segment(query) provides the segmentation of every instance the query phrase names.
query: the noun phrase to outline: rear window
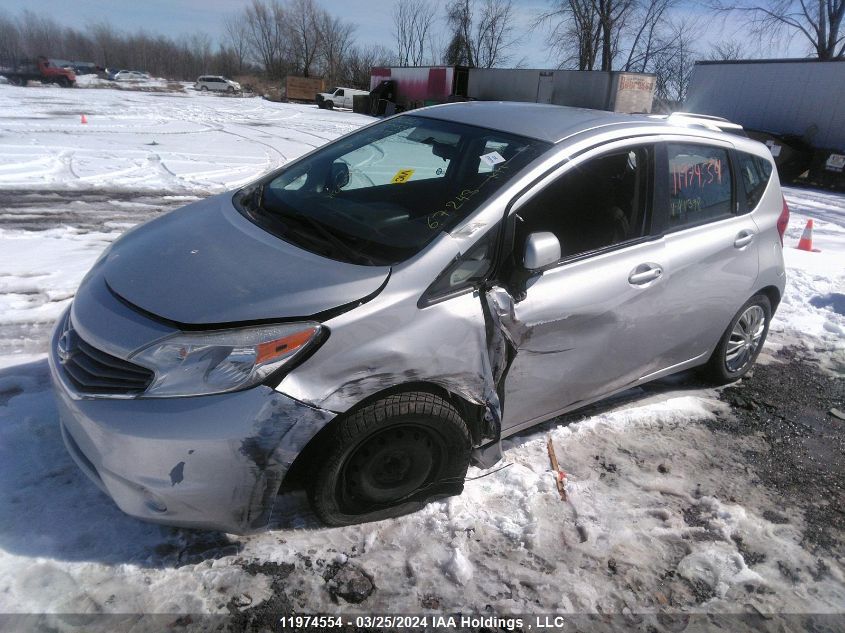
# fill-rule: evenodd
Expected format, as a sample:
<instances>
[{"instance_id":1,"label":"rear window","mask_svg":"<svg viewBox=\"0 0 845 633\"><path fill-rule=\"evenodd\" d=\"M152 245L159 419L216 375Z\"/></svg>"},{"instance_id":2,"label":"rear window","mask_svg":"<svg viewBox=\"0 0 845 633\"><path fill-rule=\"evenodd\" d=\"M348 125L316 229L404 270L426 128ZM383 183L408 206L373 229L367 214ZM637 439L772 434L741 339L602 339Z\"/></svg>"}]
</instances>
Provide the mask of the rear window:
<instances>
[{"instance_id":1,"label":"rear window","mask_svg":"<svg viewBox=\"0 0 845 633\"><path fill-rule=\"evenodd\" d=\"M744 187L746 202L746 211L751 211L758 205L767 186L772 173L772 165L768 160L762 157L742 152L738 152L740 176Z\"/></svg>"},{"instance_id":2,"label":"rear window","mask_svg":"<svg viewBox=\"0 0 845 633\"><path fill-rule=\"evenodd\" d=\"M673 230L699 224L731 215L733 198L732 183L728 153L725 149L711 146L694 144L667 144L669 169L668 180L670 204L667 230Z\"/></svg>"}]
</instances>

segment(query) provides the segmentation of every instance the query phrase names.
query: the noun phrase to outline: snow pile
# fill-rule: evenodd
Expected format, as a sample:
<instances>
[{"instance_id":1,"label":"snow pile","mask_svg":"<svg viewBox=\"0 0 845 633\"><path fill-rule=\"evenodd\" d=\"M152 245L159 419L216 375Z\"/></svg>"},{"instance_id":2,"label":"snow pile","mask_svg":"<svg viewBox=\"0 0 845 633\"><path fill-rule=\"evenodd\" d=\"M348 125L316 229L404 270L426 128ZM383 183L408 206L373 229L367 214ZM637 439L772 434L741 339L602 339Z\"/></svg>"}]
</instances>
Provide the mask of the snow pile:
<instances>
[{"instance_id":1,"label":"snow pile","mask_svg":"<svg viewBox=\"0 0 845 633\"><path fill-rule=\"evenodd\" d=\"M76 80L76 86L79 88L104 88L122 90L146 90L167 91L171 92L182 91L186 88L182 82L174 82L161 78L150 77L145 79L133 79L116 81L102 78L95 74L89 74L85 75L77 75Z\"/></svg>"},{"instance_id":2,"label":"snow pile","mask_svg":"<svg viewBox=\"0 0 845 633\"><path fill-rule=\"evenodd\" d=\"M785 236L784 256L787 269L787 287L780 307L771 327L771 346L798 344L807 348L810 353L821 359L824 366L840 372L845 371L845 214L842 195L785 187L786 198L791 211L790 223ZM800 251L795 248L810 217L814 219L813 245L819 252Z\"/></svg>"}]
</instances>

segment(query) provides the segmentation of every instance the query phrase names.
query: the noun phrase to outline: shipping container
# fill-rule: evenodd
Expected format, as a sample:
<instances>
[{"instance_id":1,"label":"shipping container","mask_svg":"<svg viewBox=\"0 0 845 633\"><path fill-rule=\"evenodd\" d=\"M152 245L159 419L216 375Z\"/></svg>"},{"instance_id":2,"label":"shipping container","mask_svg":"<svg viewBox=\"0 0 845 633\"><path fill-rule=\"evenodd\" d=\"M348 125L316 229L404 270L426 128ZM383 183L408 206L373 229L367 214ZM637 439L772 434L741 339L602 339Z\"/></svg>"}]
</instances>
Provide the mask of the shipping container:
<instances>
[{"instance_id":1,"label":"shipping container","mask_svg":"<svg viewBox=\"0 0 845 633\"><path fill-rule=\"evenodd\" d=\"M468 96L475 99L534 102L633 113L651 113L656 77L651 74L619 72L527 69L476 69L470 69Z\"/></svg>"},{"instance_id":2,"label":"shipping container","mask_svg":"<svg viewBox=\"0 0 845 633\"><path fill-rule=\"evenodd\" d=\"M656 78L652 74L617 72L526 69L488 69L444 66L429 67L380 67L372 69L370 89L374 89L387 79L396 83L396 104L405 109L454 100L466 99L537 102L624 112L651 113Z\"/></svg>"}]
</instances>

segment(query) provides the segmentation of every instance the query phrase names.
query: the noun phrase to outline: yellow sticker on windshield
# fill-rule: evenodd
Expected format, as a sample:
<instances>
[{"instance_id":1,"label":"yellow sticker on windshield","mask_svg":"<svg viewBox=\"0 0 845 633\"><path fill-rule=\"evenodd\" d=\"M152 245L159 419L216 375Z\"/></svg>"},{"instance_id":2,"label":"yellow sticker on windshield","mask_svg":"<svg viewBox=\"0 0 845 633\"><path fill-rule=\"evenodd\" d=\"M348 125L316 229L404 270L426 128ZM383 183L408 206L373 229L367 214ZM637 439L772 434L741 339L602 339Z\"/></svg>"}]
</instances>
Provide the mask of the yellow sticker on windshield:
<instances>
[{"instance_id":1,"label":"yellow sticker on windshield","mask_svg":"<svg viewBox=\"0 0 845 633\"><path fill-rule=\"evenodd\" d=\"M394 176L390 182L394 184L399 184L407 182L413 174L415 170L411 169L404 169L398 171Z\"/></svg>"}]
</instances>

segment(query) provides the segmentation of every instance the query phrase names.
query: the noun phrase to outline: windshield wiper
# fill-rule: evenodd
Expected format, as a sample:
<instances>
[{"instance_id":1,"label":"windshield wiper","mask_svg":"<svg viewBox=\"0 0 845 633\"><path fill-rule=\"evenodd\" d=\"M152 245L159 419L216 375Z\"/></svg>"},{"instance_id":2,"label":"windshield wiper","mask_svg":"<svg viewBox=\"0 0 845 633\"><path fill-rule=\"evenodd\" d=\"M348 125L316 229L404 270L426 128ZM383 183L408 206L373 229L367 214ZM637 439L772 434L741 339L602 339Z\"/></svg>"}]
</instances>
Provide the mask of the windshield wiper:
<instances>
[{"instance_id":1,"label":"windshield wiper","mask_svg":"<svg viewBox=\"0 0 845 633\"><path fill-rule=\"evenodd\" d=\"M255 186L252 190L246 191L240 200L240 204L252 212L261 214L272 219L283 226L286 230L292 232L316 245L329 246L329 252L340 252L353 262L371 265L378 265L375 261L349 245L328 228L323 223L303 214L278 212L265 208L262 204L265 184L261 183ZM306 225L311 231L305 230Z\"/></svg>"},{"instance_id":2,"label":"windshield wiper","mask_svg":"<svg viewBox=\"0 0 845 633\"><path fill-rule=\"evenodd\" d=\"M265 184L261 183L254 187L245 198L251 208L256 210L261 209Z\"/></svg>"},{"instance_id":3,"label":"windshield wiper","mask_svg":"<svg viewBox=\"0 0 845 633\"><path fill-rule=\"evenodd\" d=\"M308 216L297 214L287 214L279 214L282 220L283 224L292 221L301 225L306 225L318 233L323 238L323 242L326 242L346 256L350 260L371 265L377 264L370 258L346 243L330 230L322 223ZM313 234L305 234L306 237L314 238ZM303 234L301 230L297 232Z\"/></svg>"}]
</instances>

